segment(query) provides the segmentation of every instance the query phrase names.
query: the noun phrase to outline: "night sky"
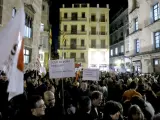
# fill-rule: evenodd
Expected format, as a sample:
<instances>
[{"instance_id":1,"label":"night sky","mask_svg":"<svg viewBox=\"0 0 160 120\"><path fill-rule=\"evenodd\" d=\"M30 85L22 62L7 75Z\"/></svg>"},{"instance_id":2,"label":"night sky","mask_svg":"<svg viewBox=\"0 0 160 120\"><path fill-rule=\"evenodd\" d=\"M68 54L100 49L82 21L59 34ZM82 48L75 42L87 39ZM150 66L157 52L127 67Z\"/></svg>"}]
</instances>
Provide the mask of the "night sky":
<instances>
[{"instance_id":1,"label":"night sky","mask_svg":"<svg viewBox=\"0 0 160 120\"><path fill-rule=\"evenodd\" d=\"M50 22L52 25L52 32L53 36L52 49L53 54L55 54L55 50L56 52L58 48L58 43L59 27L59 9L62 5L63 4L67 4L71 5L73 3L88 3L92 4L96 6L96 4L100 4L100 6L102 6L108 4L109 4L110 10L110 20L122 7L127 8L128 3L126 2L129 0L104 0L107 2L102 2L102 0L64 0L66 1L59 0L55 1L57 0L51 0L50 5L51 6L50 9L50 14L49 16Z\"/></svg>"}]
</instances>

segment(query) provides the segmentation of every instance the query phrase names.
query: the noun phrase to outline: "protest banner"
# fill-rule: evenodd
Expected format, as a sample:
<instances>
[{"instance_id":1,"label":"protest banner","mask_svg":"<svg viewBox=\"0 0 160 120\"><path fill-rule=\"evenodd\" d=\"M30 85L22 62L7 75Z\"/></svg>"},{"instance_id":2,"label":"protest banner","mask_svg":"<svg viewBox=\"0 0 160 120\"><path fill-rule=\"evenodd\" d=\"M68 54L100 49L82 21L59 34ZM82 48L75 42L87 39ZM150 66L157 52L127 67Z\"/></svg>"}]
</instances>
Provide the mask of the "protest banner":
<instances>
[{"instance_id":1,"label":"protest banner","mask_svg":"<svg viewBox=\"0 0 160 120\"><path fill-rule=\"evenodd\" d=\"M49 75L50 79L55 78L64 78L71 77L75 77L75 66L74 59L60 59L58 60L50 60L49 63Z\"/></svg>"},{"instance_id":2,"label":"protest banner","mask_svg":"<svg viewBox=\"0 0 160 120\"><path fill-rule=\"evenodd\" d=\"M84 69L83 72L83 79L81 80L87 80L98 81L99 79L99 69L94 69L86 68L88 69Z\"/></svg>"}]
</instances>

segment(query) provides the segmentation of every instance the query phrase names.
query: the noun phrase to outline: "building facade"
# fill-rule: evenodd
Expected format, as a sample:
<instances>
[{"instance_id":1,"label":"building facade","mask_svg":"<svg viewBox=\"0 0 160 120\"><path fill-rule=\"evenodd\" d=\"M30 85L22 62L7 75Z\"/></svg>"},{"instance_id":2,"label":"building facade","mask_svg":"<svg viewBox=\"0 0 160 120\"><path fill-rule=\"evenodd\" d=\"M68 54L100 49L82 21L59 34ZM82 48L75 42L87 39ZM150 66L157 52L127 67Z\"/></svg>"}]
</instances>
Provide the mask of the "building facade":
<instances>
[{"instance_id":1,"label":"building facade","mask_svg":"<svg viewBox=\"0 0 160 120\"><path fill-rule=\"evenodd\" d=\"M27 66L28 63L36 61L38 56L38 51L40 39L40 30L42 5L42 0L24 0L25 17L25 21L24 38L24 62ZM0 31L4 28L9 21L15 16L19 9L20 8L22 7L20 1L21 0L0 0Z\"/></svg>"},{"instance_id":2,"label":"building facade","mask_svg":"<svg viewBox=\"0 0 160 120\"><path fill-rule=\"evenodd\" d=\"M109 7L107 4L106 7L100 7L98 3L96 7L90 6L90 4L72 4L72 6L68 8L67 6L66 8L64 4L62 8L60 8L60 27L61 33L60 38L60 42L59 55L61 59L64 51L64 58L73 58L75 59L75 63L79 64L80 63L81 64L83 68L98 68L102 70L108 69L109 61Z\"/></svg>"},{"instance_id":3,"label":"building facade","mask_svg":"<svg viewBox=\"0 0 160 120\"><path fill-rule=\"evenodd\" d=\"M40 60L42 66L48 69L48 63L49 57L51 53L51 44L49 44L50 34L49 36L50 32L49 34L50 29L49 22L49 8L48 3L47 1L49 0L43 0L42 3L42 7L41 22L40 36L41 35L39 50Z\"/></svg>"},{"instance_id":4,"label":"building facade","mask_svg":"<svg viewBox=\"0 0 160 120\"><path fill-rule=\"evenodd\" d=\"M128 4L129 24L129 34L128 41L125 42L125 46L126 46L125 50L126 54L130 59L131 64L133 67L133 71L135 71L145 73L159 72L160 70L160 44L160 1L158 0L128 0Z\"/></svg>"},{"instance_id":5,"label":"building facade","mask_svg":"<svg viewBox=\"0 0 160 120\"><path fill-rule=\"evenodd\" d=\"M126 57L124 56L125 50L124 44L126 39L129 34L128 19L128 9L123 9L123 8L112 18L113 20L113 21L110 25L110 69L115 71L124 72L125 72L127 68L128 69L126 65Z\"/></svg>"}]
</instances>

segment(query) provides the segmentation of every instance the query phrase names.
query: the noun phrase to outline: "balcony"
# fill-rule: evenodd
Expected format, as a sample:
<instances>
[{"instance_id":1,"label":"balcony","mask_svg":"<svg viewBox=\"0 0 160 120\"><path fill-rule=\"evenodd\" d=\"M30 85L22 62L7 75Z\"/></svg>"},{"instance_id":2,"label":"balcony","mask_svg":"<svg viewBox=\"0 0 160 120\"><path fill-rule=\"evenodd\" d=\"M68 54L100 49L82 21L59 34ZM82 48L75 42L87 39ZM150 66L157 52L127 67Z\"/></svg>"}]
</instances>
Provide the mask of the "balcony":
<instances>
[{"instance_id":1,"label":"balcony","mask_svg":"<svg viewBox=\"0 0 160 120\"><path fill-rule=\"evenodd\" d=\"M104 19L100 19L99 22L106 22L108 21Z\"/></svg>"},{"instance_id":2,"label":"balcony","mask_svg":"<svg viewBox=\"0 0 160 120\"><path fill-rule=\"evenodd\" d=\"M108 49L108 45L90 45L89 47L91 48L98 49Z\"/></svg>"},{"instance_id":3,"label":"balcony","mask_svg":"<svg viewBox=\"0 0 160 120\"><path fill-rule=\"evenodd\" d=\"M65 35L86 35L87 33L87 31L64 31L65 33Z\"/></svg>"},{"instance_id":4,"label":"balcony","mask_svg":"<svg viewBox=\"0 0 160 120\"><path fill-rule=\"evenodd\" d=\"M90 19L90 22L98 22L98 19Z\"/></svg>"},{"instance_id":5,"label":"balcony","mask_svg":"<svg viewBox=\"0 0 160 120\"><path fill-rule=\"evenodd\" d=\"M107 35L107 32L99 32L99 35Z\"/></svg>"},{"instance_id":6,"label":"balcony","mask_svg":"<svg viewBox=\"0 0 160 120\"><path fill-rule=\"evenodd\" d=\"M77 17L79 18L74 18L70 17L66 18L62 17L61 20L62 21L87 21L87 18Z\"/></svg>"},{"instance_id":7,"label":"balcony","mask_svg":"<svg viewBox=\"0 0 160 120\"><path fill-rule=\"evenodd\" d=\"M63 50L64 49L65 50L86 50L86 46L76 45L68 45L66 46L60 46L60 49ZM64 47L65 48L63 48L63 47Z\"/></svg>"},{"instance_id":8,"label":"balcony","mask_svg":"<svg viewBox=\"0 0 160 120\"><path fill-rule=\"evenodd\" d=\"M80 62L84 63L85 62L85 58L77 58L76 57L75 62Z\"/></svg>"},{"instance_id":9,"label":"balcony","mask_svg":"<svg viewBox=\"0 0 160 120\"><path fill-rule=\"evenodd\" d=\"M90 35L98 35L98 32L94 31L92 31L91 30Z\"/></svg>"}]
</instances>

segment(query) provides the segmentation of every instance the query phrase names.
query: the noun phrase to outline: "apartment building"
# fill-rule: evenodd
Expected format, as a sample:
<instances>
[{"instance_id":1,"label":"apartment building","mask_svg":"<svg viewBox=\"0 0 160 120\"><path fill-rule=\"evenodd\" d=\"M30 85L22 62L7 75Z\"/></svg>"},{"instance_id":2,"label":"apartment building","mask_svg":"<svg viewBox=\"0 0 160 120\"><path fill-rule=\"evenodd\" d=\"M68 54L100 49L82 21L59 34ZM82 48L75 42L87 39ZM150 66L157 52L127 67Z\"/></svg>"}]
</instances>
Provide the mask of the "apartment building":
<instances>
[{"instance_id":1,"label":"apartment building","mask_svg":"<svg viewBox=\"0 0 160 120\"><path fill-rule=\"evenodd\" d=\"M125 53L130 59L131 64L133 67L133 71L141 72L144 73L159 72L160 70L160 23L160 1L158 0L128 0L128 4L129 24L129 34L128 39L125 43Z\"/></svg>"},{"instance_id":2,"label":"apartment building","mask_svg":"<svg viewBox=\"0 0 160 120\"><path fill-rule=\"evenodd\" d=\"M129 35L128 18L128 9L121 8L120 11L111 19L113 20L111 24L110 25L110 69L121 72L125 72L128 67L124 64L126 63L126 59L124 55L125 51L124 42L125 41L127 36Z\"/></svg>"},{"instance_id":3,"label":"apartment building","mask_svg":"<svg viewBox=\"0 0 160 120\"><path fill-rule=\"evenodd\" d=\"M48 63L49 57L51 53L51 45L49 43L49 37L50 37L49 33L50 29L49 22L49 8L48 3L47 1L49 0L43 0L42 3L42 9L41 18L41 22L40 35L41 35L40 39L39 50L39 54L41 65L46 68L48 68Z\"/></svg>"},{"instance_id":4,"label":"apartment building","mask_svg":"<svg viewBox=\"0 0 160 120\"><path fill-rule=\"evenodd\" d=\"M75 59L75 63L80 64L81 64L83 68L98 68L102 70L106 70L108 69L109 61L109 4L104 7L100 7L98 3L97 6L92 6L89 4L72 4L72 6L68 7L64 5L63 6L60 10L60 31L61 29L60 42L59 55L62 59L63 51L64 53L64 58L73 58Z\"/></svg>"},{"instance_id":5,"label":"apartment building","mask_svg":"<svg viewBox=\"0 0 160 120\"><path fill-rule=\"evenodd\" d=\"M24 63L27 64L31 62L37 61L36 60L38 56L38 51L40 36L40 32L41 16L42 0L24 0L25 17L25 21L24 38ZM9 21L15 16L21 6L20 0L0 0L0 31L4 28Z\"/></svg>"}]
</instances>

